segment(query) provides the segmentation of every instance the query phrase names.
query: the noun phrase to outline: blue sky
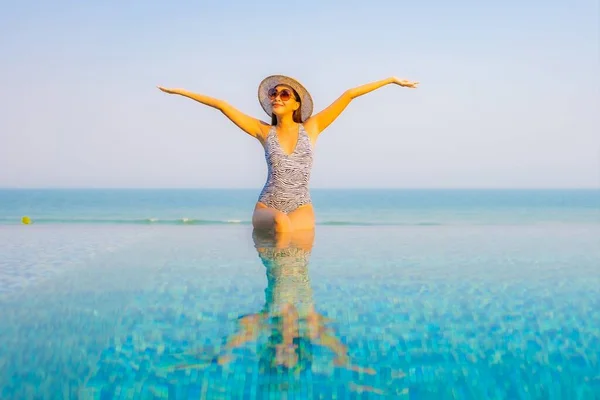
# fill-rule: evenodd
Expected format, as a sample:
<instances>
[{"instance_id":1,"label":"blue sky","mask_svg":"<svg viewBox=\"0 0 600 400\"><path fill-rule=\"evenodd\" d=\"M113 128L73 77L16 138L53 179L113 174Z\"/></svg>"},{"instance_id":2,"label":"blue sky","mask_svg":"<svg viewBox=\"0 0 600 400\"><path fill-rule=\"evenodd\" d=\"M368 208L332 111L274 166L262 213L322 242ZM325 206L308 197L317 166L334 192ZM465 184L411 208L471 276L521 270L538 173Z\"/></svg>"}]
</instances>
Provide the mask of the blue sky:
<instances>
[{"instance_id":1,"label":"blue sky","mask_svg":"<svg viewBox=\"0 0 600 400\"><path fill-rule=\"evenodd\" d=\"M417 91L390 85L354 100L339 119L322 134L317 145L312 187L483 188L598 187L600 175L600 108L598 44L598 3L593 0L506 2L305 1L301 2L231 1L54 1L23 1L3 4L0 16L1 78L0 115L0 187L243 187L260 189L267 175L261 144L239 130L217 111L184 98L163 94L155 86L180 87L227 100L248 114L268 120L256 99L256 87L263 77L277 72L298 78L314 95L316 112L325 107L346 89L393 75L422 82Z\"/></svg>"}]
</instances>

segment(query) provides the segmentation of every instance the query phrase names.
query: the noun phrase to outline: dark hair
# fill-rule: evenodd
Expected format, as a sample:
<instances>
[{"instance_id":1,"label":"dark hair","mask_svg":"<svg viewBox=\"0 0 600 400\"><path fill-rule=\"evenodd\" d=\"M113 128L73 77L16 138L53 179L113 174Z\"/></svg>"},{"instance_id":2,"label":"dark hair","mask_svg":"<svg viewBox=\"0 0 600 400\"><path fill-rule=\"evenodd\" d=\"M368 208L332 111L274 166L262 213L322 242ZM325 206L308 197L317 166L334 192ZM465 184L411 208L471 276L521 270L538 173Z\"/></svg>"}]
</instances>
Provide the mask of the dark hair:
<instances>
[{"instance_id":1,"label":"dark hair","mask_svg":"<svg viewBox=\"0 0 600 400\"><path fill-rule=\"evenodd\" d=\"M295 100L301 105L293 112L293 121L297 123L302 123L302 104L301 99L297 92L292 88L290 87L294 95ZM271 115L271 125L277 125L277 118L276 116L273 112Z\"/></svg>"}]
</instances>

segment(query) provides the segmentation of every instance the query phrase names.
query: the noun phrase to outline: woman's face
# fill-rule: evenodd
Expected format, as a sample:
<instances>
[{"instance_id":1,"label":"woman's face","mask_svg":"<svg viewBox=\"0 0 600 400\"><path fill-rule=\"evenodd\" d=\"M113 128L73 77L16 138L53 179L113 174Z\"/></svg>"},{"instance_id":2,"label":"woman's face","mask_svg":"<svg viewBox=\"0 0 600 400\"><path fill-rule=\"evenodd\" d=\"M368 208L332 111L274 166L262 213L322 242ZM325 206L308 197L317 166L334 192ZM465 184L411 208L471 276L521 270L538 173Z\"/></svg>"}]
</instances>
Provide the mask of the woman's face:
<instances>
[{"instance_id":1,"label":"woman's face","mask_svg":"<svg viewBox=\"0 0 600 400\"><path fill-rule=\"evenodd\" d=\"M269 91L269 98L271 102L273 113L277 115L282 115L294 112L301 105L296 99L293 90L289 87L284 85L279 85Z\"/></svg>"}]
</instances>

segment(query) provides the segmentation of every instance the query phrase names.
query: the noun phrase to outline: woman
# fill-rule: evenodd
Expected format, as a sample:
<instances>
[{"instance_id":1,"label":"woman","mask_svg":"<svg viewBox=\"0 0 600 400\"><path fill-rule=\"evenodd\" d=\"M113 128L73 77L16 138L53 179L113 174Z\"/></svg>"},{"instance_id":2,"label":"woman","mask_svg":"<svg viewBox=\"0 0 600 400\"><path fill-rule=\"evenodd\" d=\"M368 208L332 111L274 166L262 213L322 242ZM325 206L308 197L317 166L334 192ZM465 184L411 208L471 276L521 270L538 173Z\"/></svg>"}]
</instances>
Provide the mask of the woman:
<instances>
[{"instance_id":1,"label":"woman","mask_svg":"<svg viewBox=\"0 0 600 400\"><path fill-rule=\"evenodd\" d=\"M266 77L258 86L258 99L263 109L271 118L270 124L244 114L225 101L179 89L158 88L166 93L182 95L219 110L241 129L258 140L263 146L268 169L268 177L255 207L252 220L254 229L278 232L291 232L295 230L313 230L315 223L315 215L309 191L309 183L313 160L313 151L317 138L341 113L353 99L388 84L394 84L415 89L419 83L393 77L363 85L346 91L328 107L313 116L313 101L308 91L295 79L280 75Z\"/></svg>"}]
</instances>

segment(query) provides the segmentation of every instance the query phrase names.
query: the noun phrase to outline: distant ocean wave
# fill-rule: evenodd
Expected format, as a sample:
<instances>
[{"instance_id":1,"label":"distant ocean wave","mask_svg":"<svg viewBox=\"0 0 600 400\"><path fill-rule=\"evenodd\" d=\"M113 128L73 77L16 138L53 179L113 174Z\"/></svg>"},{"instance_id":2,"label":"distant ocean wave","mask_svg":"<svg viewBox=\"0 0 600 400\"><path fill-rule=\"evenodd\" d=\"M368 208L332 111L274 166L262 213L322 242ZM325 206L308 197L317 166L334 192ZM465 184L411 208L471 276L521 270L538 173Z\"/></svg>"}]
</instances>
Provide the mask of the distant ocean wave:
<instances>
[{"instance_id":1,"label":"distant ocean wave","mask_svg":"<svg viewBox=\"0 0 600 400\"><path fill-rule=\"evenodd\" d=\"M600 190L315 190L314 197L318 225L338 227L383 226L448 226L501 225L600 224ZM44 225L182 226L190 225L213 226L251 225L251 215L255 192L248 190L222 190L218 189L180 190L128 190L90 189L72 190L54 189L42 190L0 189L0 226L21 224L23 215L30 217L33 224Z\"/></svg>"},{"instance_id":2,"label":"distant ocean wave","mask_svg":"<svg viewBox=\"0 0 600 400\"><path fill-rule=\"evenodd\" d=\"M231 219L219 220L188 218L125 218L37 218L31 217L31 224L60 225L70 225L74 224L89 225L196 225L250 225L252 221L248 220ZM445 225L444 223L436 222L415 222L411 223L405 222L362 221L342 220L330 220L326 221L318 221L316 225L327 226L401 226L405 225L410 226L430 226ZM0 218L0 225L13 225L22 223L20 218Z\"/></svg>"},{"instance_id":3,"label":"distant ocean wave","mask_svg":"<svg viewBox=\"0 0 600 400\"><path fill-rule=\"evenodd\" d=\"M251 221L231 220L216 220L189 218L133 218L129 219L125 218L37 218L31 217L31 224L106 224L110 225L114 224L119 225L150 225L154 224L159 225L216 225L239 224L249 224ZM15 219L1 218L0 224L8 224L21 223L20 219Z\"/></svg>"}]
</instances>

